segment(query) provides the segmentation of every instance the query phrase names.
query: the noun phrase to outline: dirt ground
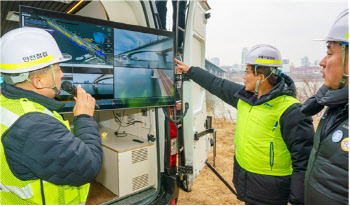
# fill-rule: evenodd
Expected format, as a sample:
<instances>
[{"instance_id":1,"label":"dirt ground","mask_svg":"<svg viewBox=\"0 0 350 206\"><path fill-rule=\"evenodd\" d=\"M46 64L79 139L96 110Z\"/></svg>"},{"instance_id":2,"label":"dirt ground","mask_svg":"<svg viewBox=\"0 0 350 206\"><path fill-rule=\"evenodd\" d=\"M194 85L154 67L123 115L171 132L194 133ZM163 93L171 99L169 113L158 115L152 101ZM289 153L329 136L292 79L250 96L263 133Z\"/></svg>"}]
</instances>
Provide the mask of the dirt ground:
<instances>
[{"instance_id":1,"label":"dirt ground","mask_svg":"<svg viewBox=\"0 0 350 206\"><path fill-rule=\"evenodd\" d=\"M179 206L180 205L244 205L244 202L240 201L236 197L206 165L205 167L195 182L191 192L184 192L181 188L178 201ZM217 143L215 165L216 170L233 186L232 180L233 174L233 157L235 150L233 143L234 138L235 124L227 120L223 120L213 119L213 128L217 129ZM208 161L211 164L213 164L213 148L209 154Z\"/></svg>"}]
</instances>

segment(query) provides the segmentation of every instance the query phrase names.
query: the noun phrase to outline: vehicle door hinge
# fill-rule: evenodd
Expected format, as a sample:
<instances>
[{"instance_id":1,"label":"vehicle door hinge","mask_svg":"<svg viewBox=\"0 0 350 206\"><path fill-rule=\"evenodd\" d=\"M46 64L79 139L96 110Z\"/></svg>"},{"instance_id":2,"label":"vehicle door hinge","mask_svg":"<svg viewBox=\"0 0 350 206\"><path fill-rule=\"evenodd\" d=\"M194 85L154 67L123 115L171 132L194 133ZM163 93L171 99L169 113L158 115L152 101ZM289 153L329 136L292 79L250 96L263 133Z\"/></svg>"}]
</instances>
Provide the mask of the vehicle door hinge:
<instances>
[{"instance_id":1,"label":"vehicle door hinge","mask_svg":"<svg viewBox=\"0 0 350 206\"><path fill-rule=\"evenodd\" d=\"M193 166L177 166L172 168L172 169L176 170L177 173L185 175L188 174L193 174Z\"/></svg>"},{"instance_id":2,"label":"vehicle door hinge","mask_svg":"<svg viewBox=\"0 0 350 206\"><path fill-rule=\"evenodd\" d=\"M183 73L179 74L175 74L175 80L178 81L189 81L190 79L187 75L186 73Z\"/></svg>"},{"instance_id":3,"label":"vehicle door hinge","mask_svg":"<svg viewBox=\"0 0 350 206\"><path fill-rule=\"evenodd\" d=\"M215 129L211 128L209 129L208 129L204 131L199 133L197 131L194 135L194 140L198 141L200 137L210 133L214 133Z\"/></svg>"}]
</instances>

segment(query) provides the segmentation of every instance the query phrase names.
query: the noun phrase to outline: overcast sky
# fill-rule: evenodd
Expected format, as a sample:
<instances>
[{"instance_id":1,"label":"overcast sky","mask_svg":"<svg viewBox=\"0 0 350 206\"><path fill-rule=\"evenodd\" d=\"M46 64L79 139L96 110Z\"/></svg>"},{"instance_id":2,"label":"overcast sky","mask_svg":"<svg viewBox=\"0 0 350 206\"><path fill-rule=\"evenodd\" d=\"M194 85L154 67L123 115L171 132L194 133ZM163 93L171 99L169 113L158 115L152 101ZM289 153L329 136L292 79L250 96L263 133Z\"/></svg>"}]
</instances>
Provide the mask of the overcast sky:
<instances>
[{"instance_id":1,"label":"overcast sky","mask_svg":"<svg viewBox=\"0 0 350 206\"><path fill-rule=\"evenodd\" d=\"M311 40L326 37L329 29L340 12L346 9L348 5L346 0L262 0L213 0L208 2L211 8L211 17L208 22L207 27L207 39L206 58L219 57L222 65L241 64L241 60L242 48L246 47L249 49L257 44L265 43L274 45L281 51L282 57L290 60L296 66L300 66L302 57L308 56L312 63L316 60L320 60L325 56L326 48L325 43Z\"/></svg>"},{"instance_id":2,"label":"overcast sky","mask_svg":"<svg viewBox=\"0 0 350 206\"><path fill-rule=\"evenodd\" d=\"M157 35L131 31L120 29L115 29L114 35L114 39L118 40L116 41L115 42L114 55L118 55L118 54L138 47L139 46L149 43L150 41L154 41L157 40Z\"/></svg>"},{"instance_id":3,"label":"overcast sky","mask_svg":"<svg viewBox=\"0 0 350 206\"><path fill-rule=\"evenodd\" d=\"M214 57L220 58L220 65L226 65L241 64L242 50L245 46L249 49L255 45L263 43L272 44L280 50L283 58L289 59L296 66L300 66L302 57L308 56L312 64L316 60L320 61L325 56L326 50L326 43L311 40L325 37L338 14L348 7L347 0L208 0L210 7L211 18L208 20L207 29L207 40L206 57L210 59Z\"/></svg>"}]
</instances>

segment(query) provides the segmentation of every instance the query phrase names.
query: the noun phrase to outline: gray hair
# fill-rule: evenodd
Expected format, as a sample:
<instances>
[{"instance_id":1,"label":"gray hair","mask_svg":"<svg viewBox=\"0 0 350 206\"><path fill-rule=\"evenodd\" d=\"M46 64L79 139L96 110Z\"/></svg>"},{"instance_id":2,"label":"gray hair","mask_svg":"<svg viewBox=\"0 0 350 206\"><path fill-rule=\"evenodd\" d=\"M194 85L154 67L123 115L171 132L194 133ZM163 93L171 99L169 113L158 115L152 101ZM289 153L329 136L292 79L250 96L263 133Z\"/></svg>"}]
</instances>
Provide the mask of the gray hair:
<instances>
[{"instance_id":1,"label":"gray hair","mask_svg":"<svg viewBox=\"0 0 350 206\"><path fill-rule=\"evenodd\" d=\"M33 77L37 75L40 75L45 73L49 71L50 70L50 66L49 66L36 70L28 72L20 73L11 73L13 74L5 73L1 73L3 80L6 84L15 85L19 83L24 83L22 82L27 81Z\"/></svg>"}]
</instances>

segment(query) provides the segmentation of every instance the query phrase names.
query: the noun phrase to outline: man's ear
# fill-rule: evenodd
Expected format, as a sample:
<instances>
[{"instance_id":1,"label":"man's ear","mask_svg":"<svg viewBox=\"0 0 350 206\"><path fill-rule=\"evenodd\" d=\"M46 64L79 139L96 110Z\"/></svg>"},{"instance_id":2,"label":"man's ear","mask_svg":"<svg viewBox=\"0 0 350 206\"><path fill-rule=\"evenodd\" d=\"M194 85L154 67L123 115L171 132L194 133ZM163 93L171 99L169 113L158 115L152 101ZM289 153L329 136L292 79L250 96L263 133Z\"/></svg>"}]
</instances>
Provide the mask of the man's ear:
<instances>
[{"instance_id":1,"label":"man's ear","mask_svg":"<svg viewBox=\"0 0 350 206\"><path fill-rule=\"evenodd\" d=\"M265 77L264 74L258 74L257 79L259 79L261 82L264 81Z\"/></svg>"},{"instance_id":2,"label":"man's ear","mask_svg":"<svg viewBox=\"0 0 350 206\"><path fill-rule=\"evenodd\" d=\"M43 78L41 76L37 75L35 75L32 79L33 84L36 89L41 89L45 87L44 83L43 82Z\"/></svg>"}]
</instances>

